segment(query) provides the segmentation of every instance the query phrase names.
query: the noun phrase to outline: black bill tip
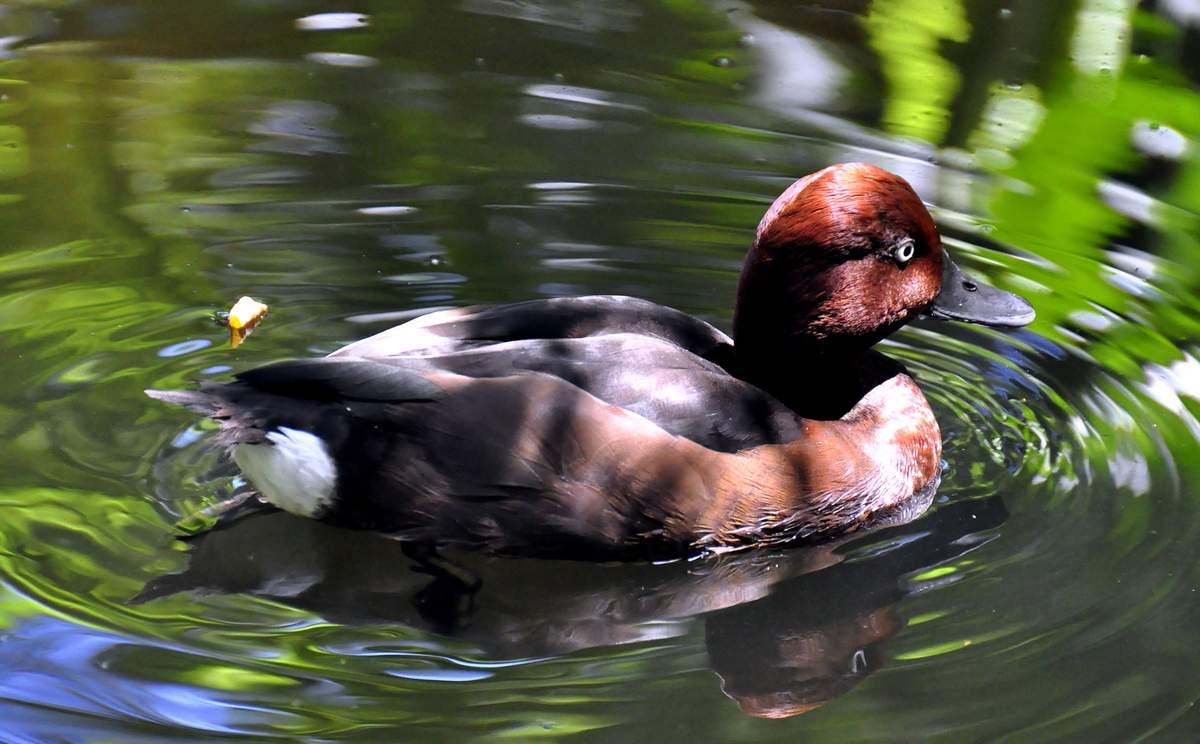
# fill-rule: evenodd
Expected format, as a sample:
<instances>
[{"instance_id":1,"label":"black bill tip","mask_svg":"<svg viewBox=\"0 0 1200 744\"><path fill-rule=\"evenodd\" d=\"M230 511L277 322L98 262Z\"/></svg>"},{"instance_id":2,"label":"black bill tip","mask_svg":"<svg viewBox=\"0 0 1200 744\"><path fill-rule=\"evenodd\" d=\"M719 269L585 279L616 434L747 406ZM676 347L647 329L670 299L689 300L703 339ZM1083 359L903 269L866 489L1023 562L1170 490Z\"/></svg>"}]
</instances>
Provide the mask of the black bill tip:
<instances>
[{"instance_id":1,"label":"black bill tip","mask_svg":"<svg viewBox=\"0 0 1200 744\"><path fill-rule=\"evenodd\" d=\"M1002 327L1020 327L1031 323L1037 315L1029 302L1017 295L980 282L966 275L947 255L944 259L942 287L927 311L931 317Z\"/></svg>"}]
</instances>

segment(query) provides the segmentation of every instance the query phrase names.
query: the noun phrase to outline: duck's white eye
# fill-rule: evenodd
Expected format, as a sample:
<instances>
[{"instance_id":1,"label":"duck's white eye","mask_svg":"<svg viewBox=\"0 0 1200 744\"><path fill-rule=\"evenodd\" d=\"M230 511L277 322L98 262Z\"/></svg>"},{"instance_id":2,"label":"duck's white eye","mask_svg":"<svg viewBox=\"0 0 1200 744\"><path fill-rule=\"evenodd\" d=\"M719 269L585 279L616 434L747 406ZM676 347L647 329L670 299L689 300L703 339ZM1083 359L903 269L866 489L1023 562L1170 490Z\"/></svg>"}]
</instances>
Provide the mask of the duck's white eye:
<instances>
[{"instance_id":1,"label":"duck's white eye","mask_svg":"<svg viewBox=\"0 0 1200 744\"><path fill-rule=\"evenodd\" d=\"M902 266L908 263L915 256L915 242L910 238L906 238L897 244L894 249L893 255L896 261Z\"/></svg>"}]
</instances>

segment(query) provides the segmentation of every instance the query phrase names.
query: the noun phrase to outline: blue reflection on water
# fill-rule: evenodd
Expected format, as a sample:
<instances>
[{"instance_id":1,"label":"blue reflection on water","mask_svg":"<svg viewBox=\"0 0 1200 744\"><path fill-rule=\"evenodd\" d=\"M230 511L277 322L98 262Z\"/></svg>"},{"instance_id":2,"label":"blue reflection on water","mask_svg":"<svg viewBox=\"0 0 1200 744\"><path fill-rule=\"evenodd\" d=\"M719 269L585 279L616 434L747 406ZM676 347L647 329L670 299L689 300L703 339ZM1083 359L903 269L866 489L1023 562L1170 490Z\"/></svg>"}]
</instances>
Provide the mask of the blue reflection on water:
<instances>
[{"instance_id":1,"label":"blue reflection on water","mask_svg":"<svg viewBox=\"0 0 1200 744\"><path fill-rule=\"evenodd\" d=\"M249 724L262 725L269 714L264 711L243 711L196 688L178 684L123 677L107 669L107 657L130 642L124 638L45 615L20 621L12 631L0 637L0 717L4 722L4 741L82 740L95 737L111 724L123 740L129 740L130 722L148 732L161 726L178 734L180 726L211 733L243 733ZM51 716L40 710L49 707L56 710ZM140 639L143 646L150 642Z\"/></svg>"},{"instance_id":2,"label":"blue reflection on water","mask_svg":"<svg viewBox=\"0 0 1200 744\"><path fill-rule=\"evenodd\" d=\"M160 357L174 357L181 356L207 348L212 345L212 341L208 339L194 339L170 345L158 351L157 355Z\"/></svg>"}]
</instances>

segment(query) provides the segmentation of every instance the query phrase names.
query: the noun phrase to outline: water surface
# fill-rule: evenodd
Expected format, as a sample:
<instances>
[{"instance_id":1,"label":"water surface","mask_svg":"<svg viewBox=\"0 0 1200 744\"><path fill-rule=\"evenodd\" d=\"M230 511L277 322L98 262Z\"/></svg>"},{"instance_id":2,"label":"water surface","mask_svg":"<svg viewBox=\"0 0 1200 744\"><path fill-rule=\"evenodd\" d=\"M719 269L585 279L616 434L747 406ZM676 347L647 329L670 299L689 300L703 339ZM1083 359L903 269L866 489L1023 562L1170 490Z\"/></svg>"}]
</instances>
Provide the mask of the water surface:
<instances>
[{"instance_id":1,"label":"water surface","mask_svg":"<svg viewBox=\"0 0 1200 744\"><path fill-rule=\"evenodd\" d=\"M1200 20L1193 3L857 1L471 0L339 5L302 1L176 3L59 1L0 4L0 335L3 339L0 470L0 715L5 740L150 740L252 736L376 740L859 741L1192 741L1199 730L1200 587L1200 318ZM237 474L206 446L213 427L143 397L144 387L184 387L278 358L317 355L434 307L594 293L646 296L728 327L739 262L763 209L793 179L835 161L867 160L906 176L930 205L949 249L968 270L1034 301L1038 322L1014 333L920 322L883 345L917 375L943 426L947 471L932 510L921 519L843 544L655 566L606 566L454 556L483 586L473 597L450 577L419 573L393 542L279 515L248 520L187 545L173 539L172 523L233 492ZM246 293L272 305L267 323L235 353L208 316Z\"/></svg>"}]
</instances>

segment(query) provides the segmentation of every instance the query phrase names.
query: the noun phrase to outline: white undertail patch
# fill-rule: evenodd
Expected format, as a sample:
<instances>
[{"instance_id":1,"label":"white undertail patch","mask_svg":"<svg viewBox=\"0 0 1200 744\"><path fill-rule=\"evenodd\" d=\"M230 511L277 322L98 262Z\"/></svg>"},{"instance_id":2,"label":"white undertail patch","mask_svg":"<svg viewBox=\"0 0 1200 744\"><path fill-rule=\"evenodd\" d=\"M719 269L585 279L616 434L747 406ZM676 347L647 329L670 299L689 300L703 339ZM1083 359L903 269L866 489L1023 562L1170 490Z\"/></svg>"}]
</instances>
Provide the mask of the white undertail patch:
<instances>
[{"instance_id":1,"label":"white undertail patch","mask_svg":"<svg viewBox=\"0 0 1200 744\"><path fill-rule=\"evenodd\" d=\"M240 444L235 447L233 457L239 467L267 501L284 510L297 515L308 517L318 516L332 502L337 480L337 468L323 440L314 434L285 427L280 427L266 435L271 444Z\"/></svg>"}]
</instances>

